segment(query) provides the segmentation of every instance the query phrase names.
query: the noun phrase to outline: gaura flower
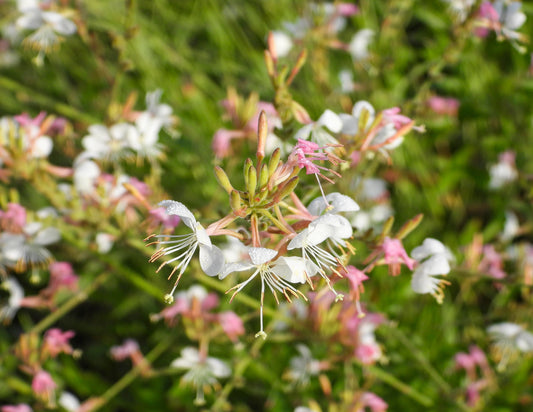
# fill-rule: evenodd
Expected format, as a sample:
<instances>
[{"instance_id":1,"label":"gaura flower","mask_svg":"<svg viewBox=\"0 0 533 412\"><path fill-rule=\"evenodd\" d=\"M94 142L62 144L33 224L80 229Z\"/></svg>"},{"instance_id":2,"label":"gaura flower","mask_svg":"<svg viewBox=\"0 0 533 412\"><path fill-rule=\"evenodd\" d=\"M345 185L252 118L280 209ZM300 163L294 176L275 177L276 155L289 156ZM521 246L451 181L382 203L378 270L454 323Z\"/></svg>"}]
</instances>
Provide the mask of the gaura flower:
<instances>
[{"instance_id":1,"label":"gaura flower","mask_svg":"<svg viewBox=\"0 0 533 412\"><path fill-rule=\"evenodd\" d=\"M428 293L432 294L439 303L442 303L444 296L443 288L450 283L442 279L435 278L435 276L448 274L451 270L450 265L454 258L450 251L438 240L431 238L426 238L421 246L416 247L410 255L420 263L413 274L411 283L412 290L416 293L424 294Z\"/></svg>"},{"instance_id":2,"label":"gaura flower","mask_svg":"<svg viewBox=\"0 0 533 412\"><path fill-rule=\"evenodd\" d=\"M334 133L340 132L342 128L342 122L341 117L327 108L317 121L306 125L296 132L294 137L298 140L310 140L320 146L335 145L339 144L337 140L329 133L325 130L327 129Z\"/></svg>"},{"instance_id":3,"label":"gaura flower","mask_svg":"<svg viewBox=\"0 0 533 412\"><path fill-rule=\"evenodd\" d=\"M169 276L169 280L175 272L178 272L177 278L171 292L165 296L165 300L168 304L173 302L173 296L180 279L193 256L197 248L199 248L199 257L200 265L205 274L209 276L215 276L219 274L223 268L224 262L224 257L222 251L217 247L213 245L207 232L199 222L197 222L193 214L186 206L179 202L171 200L166 200L159 203L159 206L165 207L167 215L174 215L179 216L185 225L192 229L192 233L185 235L151 235L146 240L153 238L171 240L158 240L148 244L168 245L156 251L151 257L149 261L153 262L159 258L168 255L179 252L179 255L169 260L162 263L157 270L156 273L164 266L175 261L179 261L179 265L175 266Z\"/></svg>"},{"instance_id":4,"label":"gaura flower","mask_svg":"<svg viewBox=\"0 0 533 412\"><path fill-rule=\"evenodd\" d=\"M524 353L528 353L533 352L533 334L524 329L523 327L517 324L509 322L501 322L503 323L494 324L488 327L487 331L494 342L494 348L496 357L499 358L498 370L503 370L509 362L516 359L519 352Z\"/></svg>"},{"instance_id":5,"label":"gaura flower","mask_svg":"<svg viewBox=\"0 0 533 412\"><path fill-rule=\"evenodd\" d=\"M203 355L195 348L191 347L186 347L181 352L181 357L174 360L170 366L173 368L188 370L183 377L183 381L191 384L196 388L197 392L195 403L200 405L205 403L204 395L204 391L211 386L218 384L217 378L225 378L231 375L231 369L226 362L216 358Z\"/></svg>"},{"instance_id":6,"label":"gaura flower","mask_svg":"<svg viewBox=\"0 0 533 412\"><path fill-rule=\"evenodd\" d=\"M298 257L279 257L276 261L272 260L277 256L278 252L275 250L264 248L250 248L249 251L250 262L243 262L231 263L225 266L224 270L219 274L219 278L223 279L232 272L238 272L255 269L248 279L231 288L226 292L233 291L231 299L258 275L261 279L260 331L255 336L266 338L266 334L263 327L263 306L264 300L265 286L266 284L279 304L277 292L281 293L288 301L292 301L290 295L306 299L304 295L294 287L290 283L305 283L309 277L315 275L317 268L313 265L311 265L303 259Z\"/></svg>"}]
</instances>

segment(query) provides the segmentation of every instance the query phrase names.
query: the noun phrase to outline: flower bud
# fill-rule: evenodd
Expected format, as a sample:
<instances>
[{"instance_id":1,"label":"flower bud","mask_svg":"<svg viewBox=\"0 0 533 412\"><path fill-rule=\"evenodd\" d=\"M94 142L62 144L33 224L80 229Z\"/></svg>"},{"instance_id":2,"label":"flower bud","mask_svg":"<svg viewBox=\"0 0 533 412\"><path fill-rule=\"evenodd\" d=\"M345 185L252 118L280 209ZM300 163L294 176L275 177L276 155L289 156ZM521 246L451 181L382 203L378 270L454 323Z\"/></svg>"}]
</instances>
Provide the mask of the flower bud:
<instances>
[{"instance_id":1,"label":"flower bud","mask_svg":"<svg viewBox=\"0 0 533 412\"><path fill-rule=\"evenodd\" d=\"M215 175L220 186L229 194L234 190L233 186L232 186L228 177L224 170L220 167L219 166L215 166Z\"/></svg>"}]
</instances>

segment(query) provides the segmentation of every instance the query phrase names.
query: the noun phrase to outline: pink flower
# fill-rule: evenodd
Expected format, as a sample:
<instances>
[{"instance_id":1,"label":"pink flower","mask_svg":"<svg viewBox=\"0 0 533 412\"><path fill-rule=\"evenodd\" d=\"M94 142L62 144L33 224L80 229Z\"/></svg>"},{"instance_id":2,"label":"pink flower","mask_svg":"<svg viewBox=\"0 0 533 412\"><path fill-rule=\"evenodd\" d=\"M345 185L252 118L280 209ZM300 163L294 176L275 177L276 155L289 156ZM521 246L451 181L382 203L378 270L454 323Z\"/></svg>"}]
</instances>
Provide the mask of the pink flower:
<instances>
[{"instance_id":1,"label":"pink flower","mask_svg":"<svg viewBox=\"0 0 533 412\"><path fill-rule=\"evenodd\" d=\"M110 353L112 358L117 361L121 361L131 357L140 352L140 349L138 344L135 340L131 339L126 339L122 345L114 346L110 349Z\"/></svg>"},{"instance_id":2,"label":"pink flower","mask_svg":"<svg viewBox=\"0 0 533 412\"><path fill-rule=\"evenodd\" d=\"M71 291L76 291L78 287L78 276L74 272L72 266L69 262L54 262L49 265L50 275L50 281L47 289L54 292L62 288L67 289Z\"/></svg>"},{"instance_id":3,"label":"pink flower","mask_svg":"<svg viewBox=\"0 0 533 412\"><path fill-rule=\"evenodd\" d=\"M469 349L471 358L475 363L483 368L489 365L485 354L478 346L474 345L471 345Z\"/></svg>"},{"instance_id":4,"label":"pink flower","mask_svg":"<svg viewBox=\"0 0 533 412\"><path fill-rule=\"evenodd\" d=\"M474 31L474 34L478 37L483 38L487 36L491 32L489 31L496 28L499 22L500 17L498 13L493 6L489 1L484 1L481 5L478 12L478 20L480 24Z\"/></svg>"},{"instance_id":5,"label":"pink flower","mask_svg":"<svg viewBox=\"0 0 533 412\"><path fill-rule=\"evenodd\" d=\"M468 407L469 406L473 408L478 403L480 398L479 387L479 383L478 381L470 383L467 387L466 391L466 395Z\"/></svg>"},{"instance_id":6,"label":"pink flower","mask_svg":"<svg viewBox=\"0 0 533 412\"><path fill-rule=\"evenodd\" d=\"M475 362L472 358L471 355L463 352L460 352L456 354L454 358L455 362L455 367L458 369L465 369L469 375L473 373L475 370Z\"/></svg>"},{"instance_id":7,"label":"pink flower","mask_svg":"<svg viewBox=\"0 0 533 412\"><path fill-rule=\"evenodd\" d=\"M428 99L427 103L430 109L437 114L452 116L457 116L460 103L458 99L453 98L449 97L433 96Z\"/></svg>"},{"instance_id":8,"label":"pink flower","mask_svg":"<svg viewBox=\"0 0 533 412\"><path fill-rule=\"evenodd\" d=\"M337 12L342 16L348 17L359 13L359 9L355 4L351 3L338 3L336 6Z\"/></svg>"},{"instance_id":9,"label":"pink flower","mask_svg":"<svg viewBox=\"0 0 533 412\"><path fill-rule=\"evenodd\" d=\"M344 275L348 280L350 284L350 297L356 301L356 305L359 316L364 316L359 302L360 298L360 294L364 292L363 281L367 280L368 276L362 271L358 269L351 265L346 267L346 271Z\"/></svg>"},{"instance_id":10,"label":"pink flower","mask_svg":"<svg viewBox=\"0 0 533 412\"><path fill-rule=\"evenodd\" d=\"M392 239L386 236L383 242L382 247L384 253L385 263L389 265L389 273L393 276L397 276L400 272L400 267L403 262L410 270L413 270L416 260L410 258L407 254L401 242L401 240L397 239Z\"/></svg>"},{"instance_id":11,"label":"pink flower","mask_svg":"<svg viewBox=\"0 0 533 412\"><path fill-rule=\"evenodd\" d=\"M212 146L213 151L218 158L223 158L231 154L231 140L244 137L246 135L241 131L222 129L218 129L213 137Z\"/></svg>"},{"instance_id":12,"label":"pink flower","mask_svg":"<svg viewBox=\"0 0 533 412\"><path fill-rule=\"evenodd\" d=\"M178 225L181 220L179 216L175 215L170 215L166 213L166 209L163 207L159 207L149 211L150 216L151 216L157 224L162 224L164 229L173 229Z\"/></svg>"},{"instance_id":13,"label":"pink flower","mask_svg":"<svg viewBox=\"0 0 533 412\"><path fill-rule=\"evenodd\" d=\"M372 412L382 412L388 410L388 404L381 398L373 393L369 392L364 392L360 399L361 404L362 402L362 407L357 410L357 412L364 412L365 408L369 407Z\"/></svg>"},{"instance_id":14,"label":"pink flower","mask_svg":"<svg viewBox=\"0 0 533 412\"><path fill-rule=\"evenodd\" d=\"M59 328L54 328L49 330L45 333L44 340L44 346L46 351L54 358L61 353L71 354L74 351L70 345L69 340L76 334L72 331L68 331L62 332Z\"/></svg>"},{"instance_id":15,"label":"pink flower","mask_svg":"<svg viewBox=\"0 0 533 412\"><path fill-rule=\"evenodd\" d=\"M218 319L223 329L226 334L233 342L237 342L237 337L244 334L245 331L243 323L241 319L238 315L231 311L227 311L219 314Z\"/></svg>"},{"instance_id":16,"label":"pink flower","mask_svg":"<svg viewBox=\"0 0 533 412\"><path fill-rule=\"evenodd\" d=\"M16 233L20 233L25 225L26 223L26 211L24 207L16 203L8 203L7 207L5 212L0 210L0 227L7 232Z\"/></svg>"},{"instance_id":17,"label":"pink flower","mask_svg":"<svg viewBox=\"0 0 533 412\"><path fill-rule=\"evenodd\" d=\"M44 400L47 404L52 404L55 396L55 390L57 386L52 377L49 373L43 370L41 370L35 374L32 381L32 389L36 396Z\"/></svg>"},{"instance_id":18,"label":"pink flower","mask_svg":"<svg viewBox=\"0 0 533 412\"><path fill-rule=\"evenodd\" d=\"M503 261L502 257L495 249L493 245L485 245L483 248L483 258L479 264L478 270L495 279L502 279L506 277L506 274L503 270Z\"/></svg>"},{"instance_id":19,"label":"pink flower","mask_svg":"<svg viewBox=\"0 0 533 412\"><path fill-rule=\"evenodd\" d=\"M320 152L326 147L320 147L317 143L301 139L298 139L298 142L293 149L291 156L296 159L296 164L301 168L305 168L307 174L320 174L320 169L325 170L329 170L328 168L321 166L317 166L312 162L319 161L323 161L332 160L331 156L324 152Z\"/></svg>"},{"instance_id":20,"label":"pink flower","mask_svg":"<svg viewBox=\"0 0 533 412\"><path fill-rule=\"evenodd\" d=\"M403 126L413 121L406 116L400 114L401 109L398 107L394 107L389 109L383 110L383 118L386 123L393 123L394 127L398 130Z\"/></svg>"},{"instance_id":21,"label":"pink flower","mask_svg":"<svg viewBox=\"0 0 533 412\"><path fill-rule=\"evenodd\" d=\"M377 343L373 342L373 343L358 345L354 353L355 357L361 361L361 363L366 365L375 363L381 357L382 353L380 348Z\"/></svg>"},{"instance_id":22,"label":"pink flower","mask_svg":"<svg viewBox=\"0 0 533 412\"><path fill-rule=\"evenodd\" d=\"M17 405L8 405L1 407L1 412L33 412L31 407L26 404L19 404Z\"/></svg>"}]
</instances>

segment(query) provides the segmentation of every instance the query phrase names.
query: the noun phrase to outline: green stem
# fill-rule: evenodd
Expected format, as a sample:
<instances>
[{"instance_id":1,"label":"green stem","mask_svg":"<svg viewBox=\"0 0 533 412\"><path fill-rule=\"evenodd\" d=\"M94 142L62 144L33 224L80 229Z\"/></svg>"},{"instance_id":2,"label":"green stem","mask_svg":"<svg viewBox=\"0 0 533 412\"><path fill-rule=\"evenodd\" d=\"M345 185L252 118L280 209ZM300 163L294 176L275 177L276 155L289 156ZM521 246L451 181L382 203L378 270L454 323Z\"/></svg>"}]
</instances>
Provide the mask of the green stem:
<instances>
[{"instance_id":1,"label":"green stem","mask_svg":"<svg viewBox=\"0 0 533 412\"><path fill-rule=\"evenodd\" d=\"M146 365L140 364L133 368L98 398L99 401L97 405L91 412L98 410L105 405L129 385L139 376ZM161 355L170 345L172 339L166 339L160 343L147 354L146 359L150 364Z\"/></svg>"},{"instance_id":2,"label":"green stem","mask_svg":"<svg viewBox=\"0 0 533 412\"><path fill-rule=\"evenodd\" d=\"M79 292L64 303L60 308L53 312L43 319L36 325L30 329L27 333L39 334L52 325L59 319L83 302L109 277L109 273L106 272L101 274L84 290Z\"/></svg>"},{"instance_id":3,"label":"green stem","mask_svg":"<svg viewBox=\"0 0 533 412\"><path fill-rule=\"evenodd\" d=\"M50 109L59 114L71 119L77 120L89 124L98 123L99 120L75 108L68 104L58 102L51 98L35 91L15 81L4 76L0 76L0 88L2 88L17 93L22 93L27 96L23 99L19 100L31 100L31 102L37 103Z\"/></svg>"},{"instance_id":4,"label":"green stem","mask_svg":"<svg viewBox=\"0 0 533 412\"><path fill-rule=\"evenodd\" d=\"M426 407L429 407L433 405L433 400L426 396L415 390L398 379L391 374L375 366L370 365L363 368L369 372L377 378L385 383L389 384L389 385Z\"/></svg>"}]
</instances>

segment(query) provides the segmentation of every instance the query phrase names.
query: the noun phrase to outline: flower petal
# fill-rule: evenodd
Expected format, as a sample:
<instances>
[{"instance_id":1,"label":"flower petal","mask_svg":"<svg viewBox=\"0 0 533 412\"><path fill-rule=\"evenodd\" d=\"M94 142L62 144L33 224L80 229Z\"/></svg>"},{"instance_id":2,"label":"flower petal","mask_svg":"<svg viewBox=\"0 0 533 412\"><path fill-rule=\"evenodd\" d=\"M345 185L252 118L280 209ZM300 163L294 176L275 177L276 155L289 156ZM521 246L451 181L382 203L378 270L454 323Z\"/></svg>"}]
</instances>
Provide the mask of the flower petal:
<instances>
[{"instance_id":1,"label":"flower petal","mask_svg":"<svg viewBox=\"0 0 533 412\"><path fill-rule=\"evenodd\" d=\"M222 272L225 263L224 256L221 250L217 247L213 245L209 246L204 245L200 243L199 250L199 257L200 265L205 274L209 276L215 276Z\"/></svg>"},{"instance_id":2,"label":"flower petal","mask_svg":"<svg viewBox=\"0 0 533 412\"><path fill-rule=\"evenodd\" d=\"M165 207L167 215L175 215L179 216L188 227L196 231L196 220L194 216L190 210L186 206L179 202L172 200L164 200L159 203L158 206Z\"/></svg>"}]
</instances>

